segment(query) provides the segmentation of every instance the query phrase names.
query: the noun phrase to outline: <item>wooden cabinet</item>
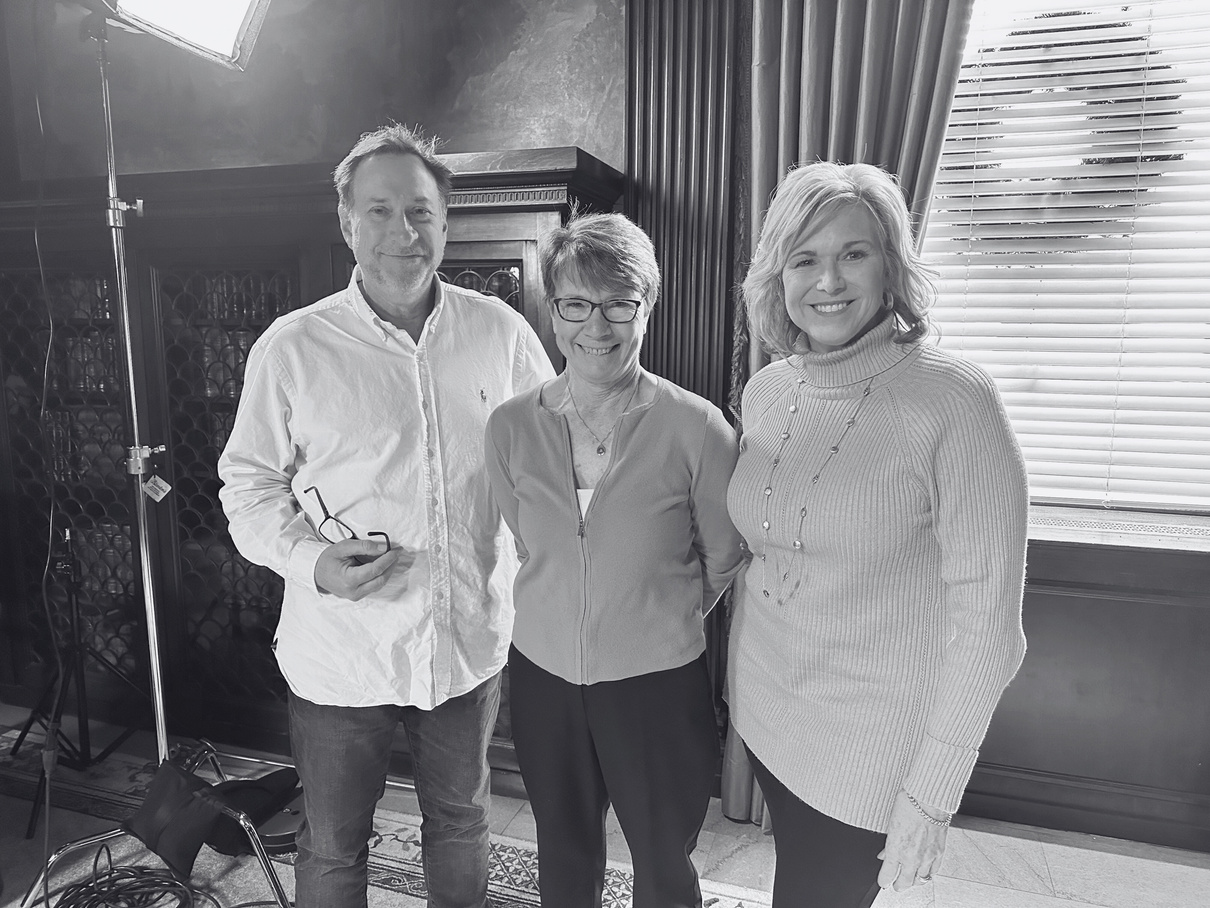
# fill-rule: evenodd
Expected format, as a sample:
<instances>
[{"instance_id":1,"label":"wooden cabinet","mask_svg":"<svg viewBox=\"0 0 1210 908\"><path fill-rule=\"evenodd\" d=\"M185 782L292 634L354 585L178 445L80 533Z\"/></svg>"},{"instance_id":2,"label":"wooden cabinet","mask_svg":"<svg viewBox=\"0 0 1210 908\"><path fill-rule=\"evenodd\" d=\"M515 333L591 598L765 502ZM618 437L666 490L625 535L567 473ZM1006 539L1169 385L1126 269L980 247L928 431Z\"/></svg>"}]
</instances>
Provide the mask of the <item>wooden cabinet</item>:
<instances>
[{"instance_id":1,"label":"wooden cabinet","mask_svg":"<svg viewBox=\"0 0 1210 908\"><path fill-rule=\"evenodd\" d=\"M151 465L173 488L164 500L149 507L148 530L163 652L169 732L286 752L285 686L269 649L281 606L282 580L235 551L219 502L216 466L238 404L248 348L275 317L346 286L354 261L340 234L328 168L290 167L123 178L122 195L144 198L146 216L127 223L137 399L143 443L167 446ZM39 592L50 522L76 529L74 559L87 644L134 683L147 686L146 643L131 480L124 471L128 410L122 353L115 329L102 188L86 197L79 186L49 188L50 206L21 201L0 205L0 375L6 399L0 419L0 537L17 555L0 565L5 647L0 653L0 693L13 702L29 702L53 661ZM572 205L608 211L622 192L622 175L576 148L446 156L456 173L442 277L500 297L526 315L557 366L561 366L537 272L537 237L565 219ZM124 722L137 707L105 671L88 675L91 713ZM515 770L505 701L492 752L494 765ZM59 624L67 584L51 577L51 616ZM47 279L43 284L31 233L36 216Z\"/></svg>"}]
</instances>

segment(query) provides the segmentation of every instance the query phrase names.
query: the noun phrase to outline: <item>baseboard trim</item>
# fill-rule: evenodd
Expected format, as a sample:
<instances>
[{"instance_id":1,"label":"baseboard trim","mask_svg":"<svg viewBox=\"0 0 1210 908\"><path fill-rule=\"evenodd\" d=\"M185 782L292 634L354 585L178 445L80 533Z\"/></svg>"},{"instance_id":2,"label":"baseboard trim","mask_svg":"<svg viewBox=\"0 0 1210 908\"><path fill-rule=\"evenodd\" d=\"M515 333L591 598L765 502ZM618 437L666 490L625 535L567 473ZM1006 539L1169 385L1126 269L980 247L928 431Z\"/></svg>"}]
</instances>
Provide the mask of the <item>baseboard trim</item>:
<instances>
[{"instance_id":1,"label":"baseboard trim","mask_svg":"<svg viewBox=\"0 0 1210 908\"><path fill-rule=\"evenodd\" d=\"M1027 825L1113 837L1210 853L1210 796L1005 766L978 764L961 805L961 813Z\"/></svg>"}]
</instances>

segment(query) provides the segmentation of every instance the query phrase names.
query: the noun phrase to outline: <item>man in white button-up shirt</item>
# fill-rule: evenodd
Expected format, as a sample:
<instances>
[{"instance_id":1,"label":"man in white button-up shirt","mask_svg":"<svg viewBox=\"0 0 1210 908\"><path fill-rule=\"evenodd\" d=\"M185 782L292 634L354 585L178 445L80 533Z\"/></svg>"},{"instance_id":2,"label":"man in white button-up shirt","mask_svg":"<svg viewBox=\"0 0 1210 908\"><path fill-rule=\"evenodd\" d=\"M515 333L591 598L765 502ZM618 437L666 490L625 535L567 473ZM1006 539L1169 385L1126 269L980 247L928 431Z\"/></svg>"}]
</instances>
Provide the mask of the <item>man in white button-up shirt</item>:
<instances>
[{"instance_id":1,"label":"man in white button-up shirt","mask_svg":"<svg viewBox=\"0 0 1210 908\"><path fill-rule=\"evenodd\" d=\"M366 905L366 849L398 722L407 730L420 808L428 903L435 908L480 908L486 903L489 781L486 753L499 702L499 673L506 660L513 614L511 596L517 558L491 497L482 454L486 418L496 405L554 375L540 342L522 316L498 300L441 283L435 274L444 252L452 174L427 143L402 126L388 126L363 136L335 172L342 232L358 263L347 289L276 320L250 351L239 412L218 469L232 538L243 555L280 573L287 582L274 651L290 689L289 718L293 754L305 794L305 820L298 834L297 908L341 908Z\"/></svg>"}]
</instances>

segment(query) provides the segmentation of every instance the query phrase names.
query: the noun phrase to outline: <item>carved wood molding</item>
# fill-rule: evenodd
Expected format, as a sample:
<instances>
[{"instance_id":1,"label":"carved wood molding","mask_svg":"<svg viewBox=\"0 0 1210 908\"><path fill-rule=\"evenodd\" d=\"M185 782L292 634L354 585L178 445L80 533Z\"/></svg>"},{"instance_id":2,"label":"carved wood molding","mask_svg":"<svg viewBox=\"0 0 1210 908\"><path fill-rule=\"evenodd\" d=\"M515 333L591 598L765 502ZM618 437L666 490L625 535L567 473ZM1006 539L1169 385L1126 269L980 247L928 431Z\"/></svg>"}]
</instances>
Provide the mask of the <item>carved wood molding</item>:
<instances>
[{"instance_id":1,"label":"carved wood molding","mask_svg":"<svg viewBox=\"0 0 1210 908\"><path fill-rule=\"evenodd\" d=\"M533 209L548 210L553 207L570 205L574 197L566 186L540 186L536 187L513 187L490 189L455 189L450 197L450 209L479 209L483 208L502 209Z\"/></svg>"}]
</instances>

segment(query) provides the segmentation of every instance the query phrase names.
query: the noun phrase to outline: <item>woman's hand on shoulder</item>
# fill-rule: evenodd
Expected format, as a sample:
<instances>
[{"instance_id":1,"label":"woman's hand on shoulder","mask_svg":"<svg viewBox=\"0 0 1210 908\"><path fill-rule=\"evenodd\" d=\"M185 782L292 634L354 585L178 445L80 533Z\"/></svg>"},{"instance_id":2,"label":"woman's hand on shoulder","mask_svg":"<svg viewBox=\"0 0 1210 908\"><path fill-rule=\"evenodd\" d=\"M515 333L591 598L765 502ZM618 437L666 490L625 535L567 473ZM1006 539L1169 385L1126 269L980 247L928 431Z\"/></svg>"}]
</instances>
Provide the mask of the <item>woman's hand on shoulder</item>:
<instances>
[{"instance_id":1,"label":"woman's hand on shoulder","mask_svg":"<svg viewBox=\"0 0 1210 908\"><path fill-rule=\"evenodd\" d=\"M884 862L877 878L879 887L901 891L919 883L929 881L940 866L949 824L949 814L915 801L907 792L901 790L896 797L892 810L886 845L878 857Z\"/></svg>"}]
</instances>

